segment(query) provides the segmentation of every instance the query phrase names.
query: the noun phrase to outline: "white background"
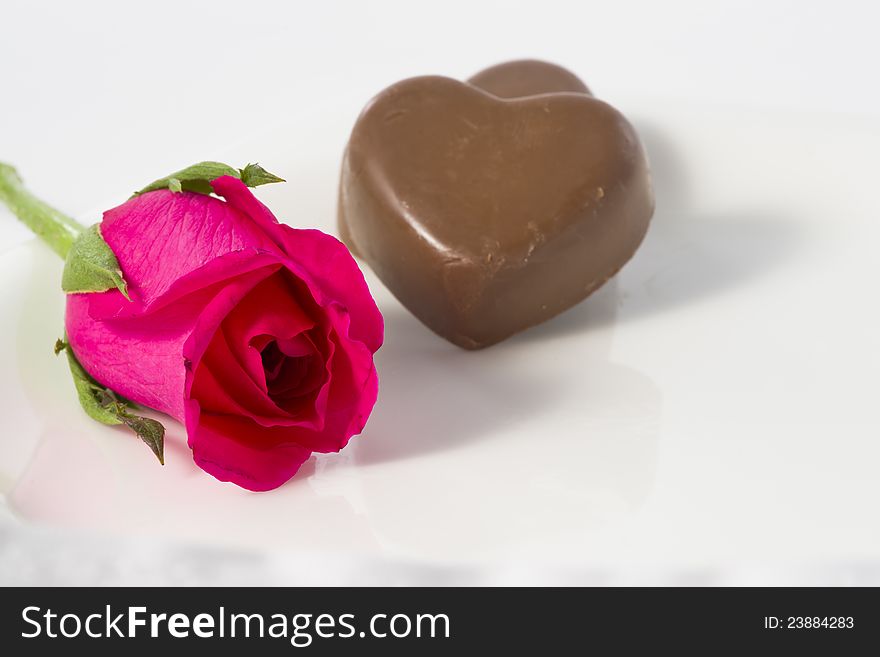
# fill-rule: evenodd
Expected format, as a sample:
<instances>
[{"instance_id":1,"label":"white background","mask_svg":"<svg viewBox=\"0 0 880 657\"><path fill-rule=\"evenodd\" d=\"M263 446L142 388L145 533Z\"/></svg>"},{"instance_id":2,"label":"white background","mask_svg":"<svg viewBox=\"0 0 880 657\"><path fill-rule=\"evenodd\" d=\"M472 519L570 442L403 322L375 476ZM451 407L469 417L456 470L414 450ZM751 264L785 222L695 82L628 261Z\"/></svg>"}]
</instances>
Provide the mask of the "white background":
<instances>
[{"instance_id":1,"label":"white background","mask_svg":"<svg viewBox=\"0 0 880 657\"><path fill-rule=\"evenodd\" d=\"M555 323L481 354L464 354L440 342L402 311L374 277L369 279L388 321L388 342L378 358L384 394L369 429L341 458L319 461L305 481L265 496L246 496L177 464L157 474L141 449L81 418L61 369L39 349L60 327L61 300L52 283L59 267L7 214L0 215L0 294L15 321L4 326L4 435L0 443L0 481L10 507L0 525L0 579L11 582L192 583L210 582L653 583L877 583L880 570L877 395L880 366L877 333L877 151L880 146L878 10L869 2L443 2L149 2L1 2L0 159L14 163L35 192L84 221L159 175L202 159L257 159L291 183L262 194L287 222L333 229L335 171L348 128L368 98L397 79L431 72L461 78L507 58L535 57L557 62L577 72L596 94L629 114L645 138L657 182L658 212L646 246L615 284ZM534 378L549 396L563 380L568 397L556 405L529 407L533 389L484 392L480 384ZM97 500L135 501L146 491L161 491L162 512L99 507ZM77 446L98 439L101 463L81 457ZM407 391L428 384L433 406ZM417 432L423 417L426 437L394 434L401 426ZM449 417L462 384L471 397ZM34 280L25 293L14 282L23 270ZM225 520L242 524L238 532L217 527Z\"/></svg>"},{"instance_id":2,"label":"white background","mask_svg":"<svg viewBox=\"0 0 880 657\"><path fill-rule=\"evenodd\" d=\"M300 105L319 106L325 93L342 91L358 105L392 82L409 76L433 73L463 78L497 61L535 56L574 68L602 98L624 101L677 101L683 104L729 103L757 107L876 115L880 108L880 89L876 78L878 8L872 2L769 2L764 0L729 2L472 2L225 2L44 2L3 0L0 46L4 72L0 96L0 150L32 179L32 185L70 211L89 210L100 191L127 188L182 161L199 160L260 127L293 116Z\"/></svg>"}]
</instances>

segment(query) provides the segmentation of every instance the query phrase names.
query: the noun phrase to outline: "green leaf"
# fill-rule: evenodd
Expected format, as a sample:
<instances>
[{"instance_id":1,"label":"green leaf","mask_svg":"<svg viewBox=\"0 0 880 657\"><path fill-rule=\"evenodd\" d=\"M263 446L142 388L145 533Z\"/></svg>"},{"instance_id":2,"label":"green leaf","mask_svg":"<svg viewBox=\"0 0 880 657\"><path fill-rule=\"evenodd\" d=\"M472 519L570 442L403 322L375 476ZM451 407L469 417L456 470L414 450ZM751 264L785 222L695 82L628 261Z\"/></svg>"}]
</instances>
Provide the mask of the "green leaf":
<instances>
[{"instance_id":1,"label":"green leaf","mask_svg":"<svg viewBox=\"0 0 880 657\"><path fill-rule=\"evenodd\" d=\"M67 293L90 292L101 292L115 288L119 289L126 298L130 300L127 290L127 286L118 262L112 251L101 236L99 224L95 224L82 232L73 243L67 256L62 276L62 289Z\"/></svg>"},{"instance_id":2,"label":"green leaf","mask_svg":"<svg viewBox=\"0 0 880 657\"><path fill-rule=\"evenodd\" d=\"M142 189L134 193L135 196L152 191L168 189L176 193L183 191L195 192L209 195L214 192L210 182L217 178L226 175L232 176L241 180L249 187L254 187L265 184L285 181L281 178L270 173L257 164L248 164L244 169L238 170L226 164L210 161L204 161L191 166L154 181Z\"/></svg>"},{"instance_id":3,"label":"green leaf","mask_svg":"<svg viewBox=\"0 0 880 657\"><path fill-rule=\"evenodd\" d=\"M131 412L133 404L122 398L108 388L101 386L84 369L67 343L60 339L55 342L54 350L56 355L62 351L66 351L68 363L81 406L90 417L106 425L118 425L123 424L133 431L148 446L164 466L164 440L165 428L161 423L153 419L136 415Z\"/></svg>"},{"instance_id":4,"label":"green leaf","mask_svg":"<svg viewBox=\"0 0 880 657\"><path fill-rule=\"evenodd\" d=\"M240 171L241 175L241 179L247 187L254 187L266 184L282 182L286 182L285 180L265 170L258 164L248 164L245 168Z\"/></svg>"}]
</instances>

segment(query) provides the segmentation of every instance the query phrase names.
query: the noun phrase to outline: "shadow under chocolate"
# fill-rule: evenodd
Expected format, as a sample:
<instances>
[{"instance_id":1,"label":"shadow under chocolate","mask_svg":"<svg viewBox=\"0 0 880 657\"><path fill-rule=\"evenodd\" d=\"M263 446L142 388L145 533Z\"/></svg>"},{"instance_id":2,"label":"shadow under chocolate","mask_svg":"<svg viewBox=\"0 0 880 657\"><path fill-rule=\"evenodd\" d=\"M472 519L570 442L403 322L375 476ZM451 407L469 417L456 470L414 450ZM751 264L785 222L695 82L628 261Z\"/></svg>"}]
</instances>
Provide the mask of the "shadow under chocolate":
<instances>
[{"instance_id":1,"label":"shadow under chocolate","mask_svg":"<svg viewBox=\"0 0 880 657\"><path fill-rule=\"evenodd\" d=\"M688 174L688 165L672 140L660 126L638 123L637 128L647 151L651 167L656 203L655 213L644 241L634 256L615 277L587 299L549 321L514 337L512 341L533 342L590 332L616 323L640 321L724 294L767 274L793 256L802 240L797 223L770 208L750 207L746 198L741 209L732 208L709 212L696 211L692 199L692 176Z\"/></svg>"}]
</instances>

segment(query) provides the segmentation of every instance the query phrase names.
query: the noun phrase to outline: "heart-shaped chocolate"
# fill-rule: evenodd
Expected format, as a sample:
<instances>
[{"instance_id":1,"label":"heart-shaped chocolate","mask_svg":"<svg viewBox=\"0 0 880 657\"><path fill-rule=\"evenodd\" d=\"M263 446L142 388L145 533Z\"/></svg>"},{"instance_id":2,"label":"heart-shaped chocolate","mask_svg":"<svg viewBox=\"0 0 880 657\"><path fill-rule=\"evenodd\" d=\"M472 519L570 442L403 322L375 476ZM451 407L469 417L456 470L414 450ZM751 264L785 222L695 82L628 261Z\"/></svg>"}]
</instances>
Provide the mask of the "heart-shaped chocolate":
<instances>
[{"instance_id":1,"label":"heart-shaped chocolate","mask_svg":"<svg viewBox=\"0 0 880 657\"><path fill-rule=\"evenodd\" d=\"M342 166L339 203L340 230L346 242L367 261L394 295L429 328L457 345L470 349L485 347L558 314L592 293L620 269L640 245L653 211L653 198L645 153L633 128L619 112L574 86L570 74L552 80L547 94L548 75L538 72L539 95L502 98L505 94L528 92L514 63L480 73L475 79L500 96L452 79L434 76L407 79L384 90L367 105L353 128Z\"/></svg>"}]
</instances>

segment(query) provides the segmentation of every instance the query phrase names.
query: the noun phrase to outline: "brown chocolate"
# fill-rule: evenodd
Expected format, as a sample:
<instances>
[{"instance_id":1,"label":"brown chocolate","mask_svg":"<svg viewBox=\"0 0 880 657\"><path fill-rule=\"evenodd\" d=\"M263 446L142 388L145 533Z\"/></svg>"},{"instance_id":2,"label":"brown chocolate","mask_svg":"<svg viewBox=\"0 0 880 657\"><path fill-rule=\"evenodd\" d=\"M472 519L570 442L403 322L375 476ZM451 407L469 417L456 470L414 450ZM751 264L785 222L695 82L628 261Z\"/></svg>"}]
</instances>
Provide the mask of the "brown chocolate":
<instances>
[{"instance_id":1,"label":"brown chocolate","mask_svg":"<svg viewBox=\"0 0 880 657\"><path fill-rule=\"evenodd\" d=\"M342 166L339 203L340 230L347 244L368 262L392 293L429 328L457 345L470 349L485 347L558 314L592 293L619 270L640 245L653 211L653 198L645 153L633 128L618 111L591 96L576 77L551 65L529 62L521 72L515 63L491 68L472 79L500 94L523 93L506 99L454 79L432 76L404 80L384 90L367 105L354 126ZM528 94L530 79L539 95ZM553 76L539 74L553 69Z\"/></svg>"},{"instance_id":2,"label":"brown chocolate","mask_svg":"<svg viewBox=\"0 0 880 657\"><path fill-rule=\"evenodd\" d=\"M548 93L567 92L590 94L588 87L574 74L561 66L537 60L516 60L490 67L469 78L467 82L501 98L518 98Z\"/></svg>"}]
</instances>

